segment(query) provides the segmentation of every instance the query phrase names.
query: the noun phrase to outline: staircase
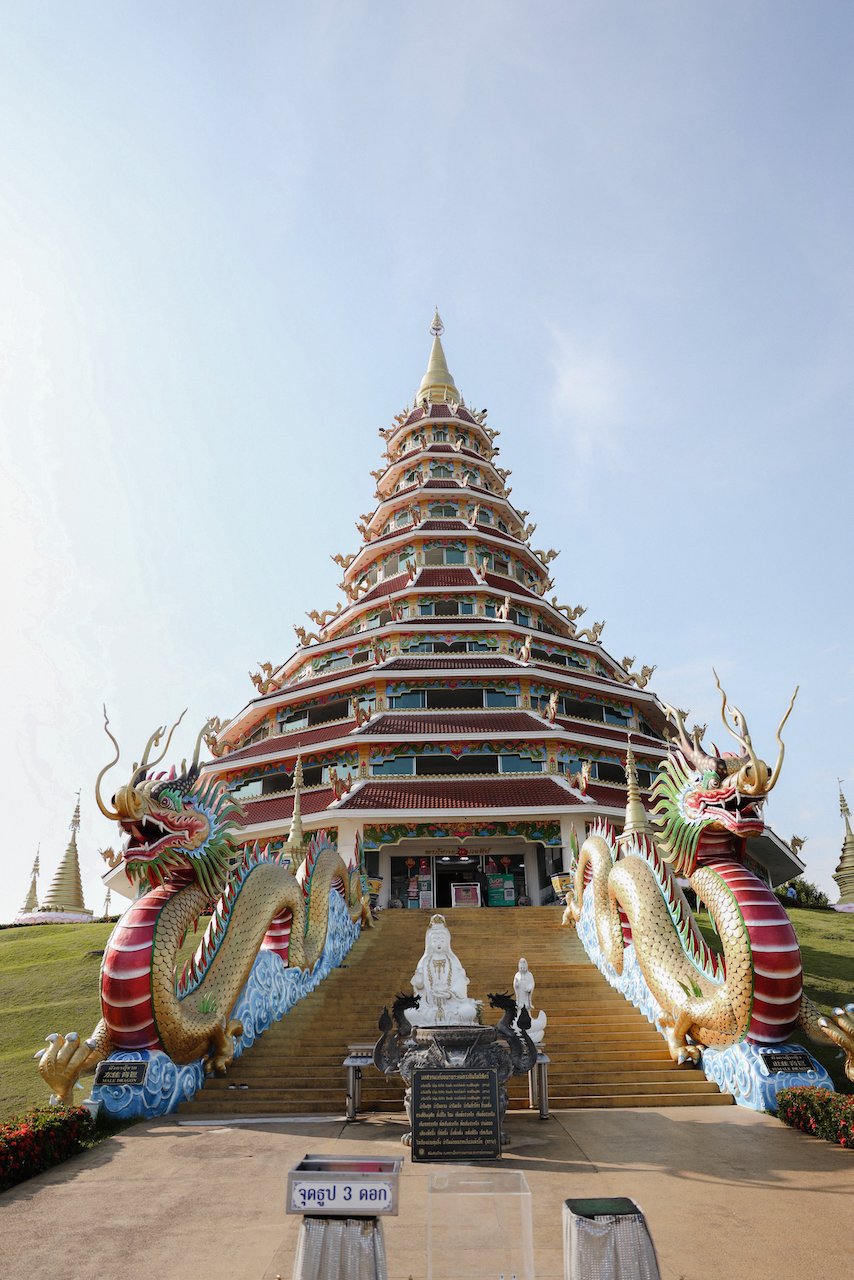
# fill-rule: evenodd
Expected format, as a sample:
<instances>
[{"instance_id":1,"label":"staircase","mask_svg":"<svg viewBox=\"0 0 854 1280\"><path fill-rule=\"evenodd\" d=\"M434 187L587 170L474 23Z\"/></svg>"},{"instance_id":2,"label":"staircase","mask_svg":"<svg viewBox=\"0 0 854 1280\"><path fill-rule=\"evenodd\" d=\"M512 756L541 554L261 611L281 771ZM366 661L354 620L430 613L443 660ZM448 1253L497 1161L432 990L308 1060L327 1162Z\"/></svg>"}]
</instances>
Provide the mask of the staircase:
<instances>
[{"instance_id":1,"label":"staircase","mask_svg":"<svg viewBox=\"0 0 854 1280\"><path fill-rule=\"evenodd\" d=\"M699 1070L673 1063L662 1038L639 1013L611 988L588 959L573 930L560 927L561 909L555 906L542 908L445 910L455 952L468 973L470 996L484 1001L488 990L511 992L519 957L525 955L535 979L534 1008L548 1013L544 1048L549 1057L549 1099L551 1108L643 1107L731 1104ZM212 1077L194 1099L181 1107L181 1115L268 1115L344 1113L345 1073L342 1063L350 1044L373 1042L378 1037L377 1018L400 990L410 991L409 980L421 955L430 911L385 911L376 927L362 934L343 965L271 1029L222 1077ZM372 1067L363 1072L362 1110L380 1112L402 1111L403 1085L399 1077L384 1077ZM528 1106L527 1079L512 1078L508 1083L511 1110ZM486 1006L483 1020L497 1023L501 1013Z\"/></svg>"}]
</instances>

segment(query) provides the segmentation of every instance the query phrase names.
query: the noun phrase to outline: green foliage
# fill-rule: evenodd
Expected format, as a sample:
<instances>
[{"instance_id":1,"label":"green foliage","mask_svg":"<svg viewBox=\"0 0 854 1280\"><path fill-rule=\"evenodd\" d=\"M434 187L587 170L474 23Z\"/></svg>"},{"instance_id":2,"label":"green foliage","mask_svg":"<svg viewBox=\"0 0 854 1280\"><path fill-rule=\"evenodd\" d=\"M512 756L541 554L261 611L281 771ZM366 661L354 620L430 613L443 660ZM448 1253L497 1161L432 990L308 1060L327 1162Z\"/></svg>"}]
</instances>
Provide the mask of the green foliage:
<instances>
[{"instance_id":1,"label":"green foliage","mask_svg":"<svg viewBox=\"0 0 854 1280\"><path fill-rule=\"evenodd\" d=\"M9 928L0 932L0 1023L4 1032L0 1040L0 1122L48 1100L50 1092L39 1077L33 1054L45 1045L45 1036L51 1032L90 1034L100 1018L99 971L102 952L114 927L112 923L44 925ZM194 951L208 922L202 917L197 935L188 934L178 965ZM83 1077L84 1090L92 1078ZM79 1090L79 1098L88 1094Z\"/></svg>"},{"instance_id":2,"label":"green foliage","mask_svg":"<svg viewBox=\"0 0 854 1280\"><path fill-rule=\"evenodd\" d=\"M854 1096L847 1096L812 1087L795 1087L781 1090L777 1095L778 1117L788 1125L848 1148L854 1148Z\"/></svg>"},{"instance_id":3,"label":"green foliage","mask_svg":"<svg viewBox=\"0 0 854 1280\"><path fill-rule=\"evenodd\" d=\"M797 878L775 891L778 898L786 907L821 909L829 909L829 898L813 884L802 878ZM790 888L796 892L793 898L789 893Z\"/></svg>"},{"instance_id":4,"label":"green foliage","mask_svg":"<svg viewBox=\"0 0 854 1280\"><path fill-rule=\"evenodd\" d=\"M35 1109L0 1126L0 1190L7 1189L32 1176L49 1168L91 1146L97 1139L95 1122L85 1108L65 1108L45 1107Z\"/></svg>"}]
</instances>

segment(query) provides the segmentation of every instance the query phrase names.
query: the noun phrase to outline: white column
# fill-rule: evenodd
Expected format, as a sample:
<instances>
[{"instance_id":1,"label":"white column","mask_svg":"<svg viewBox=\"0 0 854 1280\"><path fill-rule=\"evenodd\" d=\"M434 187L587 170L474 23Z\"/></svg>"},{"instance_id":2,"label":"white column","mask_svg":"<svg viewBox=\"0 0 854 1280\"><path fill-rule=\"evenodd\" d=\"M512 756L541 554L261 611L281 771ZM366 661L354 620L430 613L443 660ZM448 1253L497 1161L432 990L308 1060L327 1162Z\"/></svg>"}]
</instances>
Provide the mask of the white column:
<instances>
[{"instance_id":1,"label":"white column","mask_svg":"<svg viewBox=\"0 0 854 1280\"><path fill-rule=\"evenodd\" d=\"M357 833L361 834L362 824L356 821L345 819L340 819L338 825L338 848L339 854L346 865L352 867L356 865L356 857L355 850Z\"/></svg>"}]
</instances>

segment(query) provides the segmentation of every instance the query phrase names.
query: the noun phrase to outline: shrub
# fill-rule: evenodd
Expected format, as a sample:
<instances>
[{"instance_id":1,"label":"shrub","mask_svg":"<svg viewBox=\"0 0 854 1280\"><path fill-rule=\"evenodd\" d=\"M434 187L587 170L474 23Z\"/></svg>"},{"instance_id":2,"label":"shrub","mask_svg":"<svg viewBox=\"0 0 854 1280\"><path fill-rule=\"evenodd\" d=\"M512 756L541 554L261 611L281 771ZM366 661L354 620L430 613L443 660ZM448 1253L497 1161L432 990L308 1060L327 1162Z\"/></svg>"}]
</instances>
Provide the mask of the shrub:
<instances>
[{"instance_id":1,"label":"shrub","mask_svg":"<svg viewBox=\"0 0 854 1280\"><path fill-rule=\"evenodd\" d=\"M854 1149L854 1096L835 1093L813 1087L794 1087L780 1090L777 1096L778 1118L793 1127L848 1148Z\"/></svg>"},{"instance_id":2,"label":"shrub","mask_svg":"<svg viewBox=\"0 0 854 1280\"><path fill-rule=\"evenodd\" d=\"M784 906L818 909L829 909L829 900L827 895L818 889L816 885L800 877L788 882L787 886L782 886L775 891L778 898ZM790 894L788 890L794 890L794 895Z\"/></svg>"},{"instance_id":3,"label":"shrub","mask_svg":"<svg viewBox=\"0 0 854 1280\"><path fill-rule=\"evenodd\" d=\"M92 1145L95 1140L95 1121L85 1108L69 1108L43 1107L31 1110L22 1116L0 1125L0 1190L4 1190L36 1174L45 1170Z\"/></svg>"}]
</instances>

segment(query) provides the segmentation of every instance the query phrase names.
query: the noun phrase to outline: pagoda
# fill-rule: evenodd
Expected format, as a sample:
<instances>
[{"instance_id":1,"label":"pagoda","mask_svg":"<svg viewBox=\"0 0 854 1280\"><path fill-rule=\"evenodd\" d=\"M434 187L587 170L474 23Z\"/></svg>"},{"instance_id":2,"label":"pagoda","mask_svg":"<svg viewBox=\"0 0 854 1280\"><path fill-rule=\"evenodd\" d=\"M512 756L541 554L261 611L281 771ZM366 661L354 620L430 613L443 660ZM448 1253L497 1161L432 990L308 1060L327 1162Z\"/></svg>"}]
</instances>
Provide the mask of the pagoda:
<instances>
[{"instance_id":1,"label":"pagoda","mask_svg":"<svg viewBox=\"0 0 854 1280\"><path fill-rule=\"evenodd\" d=\"M215 758L203 768L221 779L242 804L245 843L258 841L285 856L297 795L299 827L334 831L344 859L362 851L380 906L439 908L490 898L492 905L539 904L553 897L552 876L568 870L573 847L598 815L623 828L628 798L635 823L642 821L643 801L666 750L664 708L648 686L652 668L614 659L600 643L604 622L578 627L584 607L559 603L550 568L558 552L533 546L535 526L511 499L510 472L499 464L498 431L487 423L487 411L467 407L447 364L437 312L428 363L413 403L379 431L384 446L371 507L357 521L357 549L331 557L344 571L337 606L308 613L313 629L296 626L298 648L279 666L267 662L251 677L257 693L227 723L214 720L208 742ZM804 864L769 830L747 849L753 865L774 885L802 872ZM627 796L624 762L631 746L631 793ZM302 785L293 786L299 759Z\"/></svg>"},{"instance_id":2,"label":"pagoda","mask_svg":"<svg viewBox=\"0 0 854 1280\"><path fill-rule=\"evenodd\" d=\"M78 791L76 804L70 825L70 840L47 892L40 905L37 900L36 883L39 867L38 854L31 875L31 883L25 904L14 920L14 924L83 923L92 921L94 913L85 906L77 846L77 836L80 826L80 795Z\"/></svg>"},{"instance_id":3,"label":"pagoda","mask_svg":"<svg viewBox=\"0 0 854 1280\"><path fill-rule=\"evenodd\" d=\"M851 826L851 812L840 786L840 812L844 822L845 832L840 860L832 877L839 887L840 897L836 909L854 911L854 833Z\"/></svg>"}]
</instances>

